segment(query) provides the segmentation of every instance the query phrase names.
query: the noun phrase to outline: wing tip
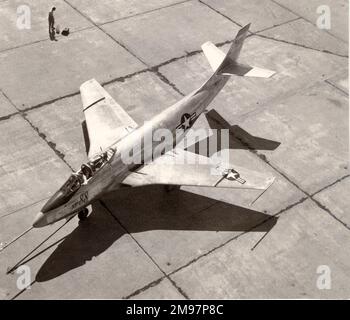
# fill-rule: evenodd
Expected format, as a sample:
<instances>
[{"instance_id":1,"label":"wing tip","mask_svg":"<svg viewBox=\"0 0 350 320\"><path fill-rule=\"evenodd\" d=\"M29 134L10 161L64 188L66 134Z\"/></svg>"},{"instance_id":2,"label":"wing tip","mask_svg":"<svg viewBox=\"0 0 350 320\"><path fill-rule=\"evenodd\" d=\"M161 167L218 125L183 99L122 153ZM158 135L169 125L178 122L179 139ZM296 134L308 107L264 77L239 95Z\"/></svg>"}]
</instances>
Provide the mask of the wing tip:
<instances>
[{"instance_id":1,"label":"wing tip","mask_svg":"<svg viewBox=\"0 0 350 320\"><path fill-rule=\"evenodd\" d=\"M250 202L249 206L251 206L266 192L271 186L274 182L276 178L273 176L272 176L266 179L266 187L262 189L263 191L251 202Z\"/></svg>"}]
</instances>

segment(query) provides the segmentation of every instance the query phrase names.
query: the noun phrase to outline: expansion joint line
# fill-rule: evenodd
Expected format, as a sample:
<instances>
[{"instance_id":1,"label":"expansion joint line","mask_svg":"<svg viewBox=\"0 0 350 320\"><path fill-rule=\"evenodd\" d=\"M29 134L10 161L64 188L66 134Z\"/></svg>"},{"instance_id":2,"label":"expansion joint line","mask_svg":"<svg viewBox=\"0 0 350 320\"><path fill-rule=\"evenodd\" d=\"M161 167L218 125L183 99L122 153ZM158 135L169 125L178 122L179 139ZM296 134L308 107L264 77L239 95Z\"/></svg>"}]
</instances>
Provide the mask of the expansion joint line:
<instances>
[{"instance_id":1,"label":"expansion joint line","mask_svg":"<svg viewBox=\"0 0 350 320\"><path fill-rule=\"evenodd\" d=\"M125 233L127 233L134 241L139 247L148 257L161 272L163 274L163 278L165 278L171 282L172 284L185 299L189 299L188 295L183 291L183 289L178 286L177 285L159 265L153 258L143 247L137 240L127 229L123 224L112 212L104 202L104 201L100 200L101 205L105 208L105 209L120 226L121 226ZM161 279L156 280L160 282Z\"/></svg>"},{"instance_id":2,"label":"expansion joint line","mask_svg":"<svg viewBox=\"0 0 350 320\"><path fill-rule=\"evenodd\" d=\"M61 152L56 148L56 144L54 142L47 140L46 135L42 133L38 127L37 127L29 120L25 111L19 109L7 95L2 91L1 91L4 96L9 102L9 103L18 111L10 116L12 116L16 114L19 114L29 125L38 135L41 139L45 141L45 142L49 147L58 157L60 159L68 166L70 170L74 172L74 170L70 164L65 160L65 154Z\"/></svg>"}]
</instances>

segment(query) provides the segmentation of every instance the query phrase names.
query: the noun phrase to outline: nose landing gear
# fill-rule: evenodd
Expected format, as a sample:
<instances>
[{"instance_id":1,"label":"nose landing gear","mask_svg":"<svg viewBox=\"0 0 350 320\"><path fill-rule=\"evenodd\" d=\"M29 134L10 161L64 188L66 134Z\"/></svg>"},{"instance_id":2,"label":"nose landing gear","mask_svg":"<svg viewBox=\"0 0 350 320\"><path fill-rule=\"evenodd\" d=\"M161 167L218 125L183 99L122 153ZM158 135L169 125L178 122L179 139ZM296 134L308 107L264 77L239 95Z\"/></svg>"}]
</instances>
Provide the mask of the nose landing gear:
<instances>
[{"instance_id":1,"label":"nose landing gear","mask_svg":"<svg viewBox=\"0 0 350 320\"><path fill-rule=\"evenodd\" d=\"M80 212L79 210L78 217L81 222L82 221L83 221L87 220L89 212L90 211L86 208L82 209Z\"/></svg>"}]
</instances>

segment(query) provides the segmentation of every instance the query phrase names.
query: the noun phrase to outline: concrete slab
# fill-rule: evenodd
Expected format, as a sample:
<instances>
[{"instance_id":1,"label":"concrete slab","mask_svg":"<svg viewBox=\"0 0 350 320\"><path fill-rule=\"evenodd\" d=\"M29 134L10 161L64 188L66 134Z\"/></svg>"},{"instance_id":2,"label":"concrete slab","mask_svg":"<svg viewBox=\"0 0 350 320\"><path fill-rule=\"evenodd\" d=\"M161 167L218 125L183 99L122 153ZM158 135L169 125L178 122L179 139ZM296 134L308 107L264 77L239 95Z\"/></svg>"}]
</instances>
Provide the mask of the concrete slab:
<instances>
[{"instance_id":1,"label":"concrete slab","mask_svg":"<svg viewBox=\"0 0 350 320\"><path fill-rule=\"evenodd\" d=\"M101 24L121 19L151 11L155 11L164 7L176 5L185 1L182 0L150 0L146 1L130 0L121 0L117 1L111 0L102 0L96 7L96 2L93 0L68 0L68 2L93 21L97 24Z\"/></svg>"},{"instance_id":2,"label":"concrete slab","mask_svg":"<svg viewBox=\"0 0 350 320\"><path fill-rule=\"evenodd\" d=\"M349 10L348 1L344 0L333 1L331 0L306 0L302 1L284 0L274 0L274 2L278 3L285 7L289 9L294 13L302 17L316 25L318 19L321 13L317 13L317 9L319 6L326 5L330 8L331 18L331 29L326 31L332 34L341 39L345 42L348 42L348 16Z\"/></svg>"},{"instance_id":3,"label":"concrete slab","mask_svg":"<svg viewBox=\"0 0 350 320\"><path fill-rule=\"evenodd\" d=\"M0 86L5 94L9 97L18 108L23 109L49 101L79 91L79 86L85 81L95 77L98 81L103 82L135 72L143 68L143 64L118 45L99 29L90 29L75 33L56 42L46 41L19 48L14 51L1 53L0 58L3 62L0 66L0 74L7 74L7 78L1 77Z\"/></svg>"},{"instance_id":4,"label":"concrete slab","mask_svg":"<svg viewBox=\"0 0 350 320\"><path fill-rule=\"evenodd\" d=\"M251 249L263 234L259 233L248 233L213 252L171 276L177 285L192 299L278 298L337 298L348 299L350 292L349 262L347 248L350 243L350 235L347 229L324 211L318 208L312 201L308 200L303 203L282 214L276 225L253 251ZM331 273L331 289L320 290L317 286L318 276L317 269L323 265L329 266Z\"/></svg>"},{"instance_id":5,"label":"concrete slab","mask_svg":"<svg viewBox=\"0 0 350 320\"><path fill-rule=\"evenodd\" d=\"M54 192L58 185L62 184L71 170L58 158L53 151L22 117L18 115L6 120L0 122L0 169L0 178L1 182L0 189L0 217L15 210L39 200L46 198Z\"/></svg>"},{"instance_id":6,"label":"concrete slab","mask_svg":"<svg viewBox=\"0 0 350 320\"><path fill-rule=\"evenodd\" d=\"M192 1L183 3L175 6L166 8L149 13L105 25L101 27L125 45L139 57L149 65L153 66L174 58L182 56L191 51L200 50L201 44L209 40L216 42L223 42L230 39L233 39L239 28L239 27L201 3Z\"/></svg>"},{"instance_id":7,"label":"concrete slab","mask_svg":"<svg viewBox=\"0 0 350 320\"><path fill-rule=\"evenodd\" d=\"M286 41L294 43L321 51L330 52L344 56L348 56L348 44L342 41L328 33L326 33L322 30L319 29L311 23L302 19L300 19L265 31L261 33L262 35L274 38L274 39Z\"/></svg>"},{"instance_id":8,"label":"concrete slab","mask_svg":"<svg viewBox=\"0 0 350 320\"><path fill-rule=\"evenodd\" d=\"M87 162L86 150L82 126L82 122L85 120L82 108L80 93L72 97L62 99L39 108L27 112L27 117L46 137L50 141L54 141L56 148L70 165L75 170L79 169L82 163Z\"/></svg>"},{"instance_id":9,"label":"concrete slab","mask_svg":"<svg viewBox=\"0 0 350 320\"><path fill-rule=\"evenodd\" d=\"M242 26L251 23L250 31L256 32L291 20L297 18L297 16L288 10L269 0L252 0L248 1L240 0L233 0L229 1L223 0L203 0L201 1L233 20L235 22Z\"/></svg>"},{"instance_id":10,"label":"concrete slab","mask_svg":"<svg viewBox=\"0 0 350 320\"><path fill-rule=\"evenodd\" d=\"M272 103L283 97L291 95L299 90L308 86L320 79L326 79L339 72L339 69L347 70L348 59L339 57L272 40L252 36L247 39L241 54L242 62L276 71L278 73L269 79L233 77L212 103L210 107L214 108L231 124L237 123L237 117ZM211 75L211 69L204 55L201 53L175 61L160 68L160 72L166 76L176 87L186 94L198 87ZM228 45L221 48L225 53L228 49Z\"/></svg>"},{"instance_id":11,"label":"concrete slab","mask_svg":"<svg viewBox=\"0 0 350 320\"><path fill-rule=\"evenodd\" d=\"M304 190L310 193L315 192L347 174L348 170L348 160L349 130L348 97L339 90L324 82L304 90L271 106L262 112L248 115L239 124L254 136L262 136L268 139L276 139L276 132L281 145L274 151L265 150L260 152L279 170L286 174Z\"/></svg>"},{"instance_id":12,"label":"concrete slab","mask_svg":"<svg viewBox=\"0 0 350 320\"><path fill-rule=\"evenodd\" d=\"M126 234L120 226L100 205L96 204L87 223L79 224L76 218L54 235L39 251L45 249L41 254L26 263L31 269L32 278L35 282L30 289L20 295L20 299L41 299L113 298L121 298L128 295L137 290L138 286L147 284L159 278L163 275L136 243ZM26 242L16 243L15 247L11 248L12 252L4 251L1 256L3 266L28 252L38 243L38 238L48 231L51 227L40 229L35 235L34 231L28 236ZM11 297L16 291L16 282L18 275L14 274L6 277L1 276L0 280L3 284L1 286L5 292L10 292ZM8 217L8 225L14 225L20 215L15 215Z\"/></svg>"},{"instance_id":13,"label":"concrete slab","mask_svg":"<svg viewBox=\"0 0 350 320\"><path fill-rule=\"evenodd\" d=\"M105 89L119 102L138 124L142 124L146 121L151 120L156 115L182 98L182 96L167 84L159 79L159 78L155 73L149 72L145 72L124 80L112 83L105 86Z\"/></svg>"},{"instance_id":14,"label":"concrete slab","mask_svg":"<svg viewBox=\"0 0 350 320\"><path fill-rule=\"evenodd\" d=\"M56 147L61 153L65 155L65 160L74 168L78 169L82 163L86 161L86 150L83 132L81 123L85 120L82 110L80 95L60 100L43 107L29 111L27 114L28 119L46 135L48 140L55 141ZM122 81L118 81L108 85L105 88L109 93L129 114L136 122L142 125L144 121L150 120L152 117L169 106L180 98L179 94L164 83L154 74L150 72L145 72L126 79Z\"/></svg>"},{"instance_id":15,"label":"concrete slab","mask_svg":"<svg viewBox=\"0 0 350 320\"><path fill-rule=\"evenodd\" d=\"M349 211L350 203L348 195L348 191L350 186L350 179L347 178L334 185L315 195L314 198L327 208L339 219L349 227L350 227L350 218Z\"/></svg>"},{"instance_id":16,"label":"concrete slab","mask_svg":"<svg viewBox=\"0 0 350 320\"><path fill-rule=\"evenodd\" d=\"M48 14L52 7L56 6L55 20L56 18L56 25L59 25L64 28L69 27L71 32L94 26L88 20L83 17L62 0L55 0L48 3L44 0L38 0L29 4L19 0L12 0L10 1L5 1L0 3L0 37L2 40L0 44L0 51L18 47L32 43L49 39L48 26ZM19 7L25 5L30 10L30 29L19 29L17 26L17 21L22 22L24 11Z\"/></svg>"},{"instance_id":17,"label":"concrete slab","mask_svg":"<svg viewBox=\"0 0 350 320\"><path fill-rule=\"evenodd\" d=\"M185 298L179 292L171 283L168 279L163 279L160 283L153 286L132 297L131 299L136 300L148 299L153 300L157 299L178 300L182 300Z\"/></svg>"},{"instance_id":18,"label":"concrete slab","mask_svg":"<svg viewBox=\"0 0 350 320\"><path fill-rule=\"evenodd\" d=\"M17 110L8 100L0 90L0 118L2 118L17 112Z\"/></svg>"}]
</instances>

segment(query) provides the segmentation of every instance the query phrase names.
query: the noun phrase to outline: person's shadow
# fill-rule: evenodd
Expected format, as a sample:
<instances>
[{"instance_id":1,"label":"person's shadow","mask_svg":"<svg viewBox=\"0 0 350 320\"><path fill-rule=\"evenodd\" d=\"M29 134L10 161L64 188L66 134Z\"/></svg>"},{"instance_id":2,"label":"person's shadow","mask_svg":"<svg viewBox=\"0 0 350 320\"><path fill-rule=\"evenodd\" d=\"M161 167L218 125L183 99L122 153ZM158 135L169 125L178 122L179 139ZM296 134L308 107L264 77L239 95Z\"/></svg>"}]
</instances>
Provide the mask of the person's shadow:
<instances>
[{"instance_id":1,"label":"person's shadow","mask_svg":"<svg viewBox=\"0 0 350 320\"><path fill-rule=\"evenodd\" d=\"M203 196L177 189L169 193L164 190L164 186L146 186L148 187L122 189L105 196L100 202L96 202L92 207L92 212L87 221L82 222L73 232L60 240L58 246L41 267L36 276L36 281L41 282L48 281L83 265L88 261L102 253L127 232L132 233L138 233L153 230L177 230L243 232L267 232L277 223L277 218L263 213L223 202L213 200ZM216 111L212 110L206 115L211 128L219 129L230 128L230 149L254 148L272 150L278 147L278 142L252 136L238 126L230 126ZM85 123L83 123L83 132L86 133ZM87 149L90 141L86 141Z\"/></svg>"}]
</instances>

